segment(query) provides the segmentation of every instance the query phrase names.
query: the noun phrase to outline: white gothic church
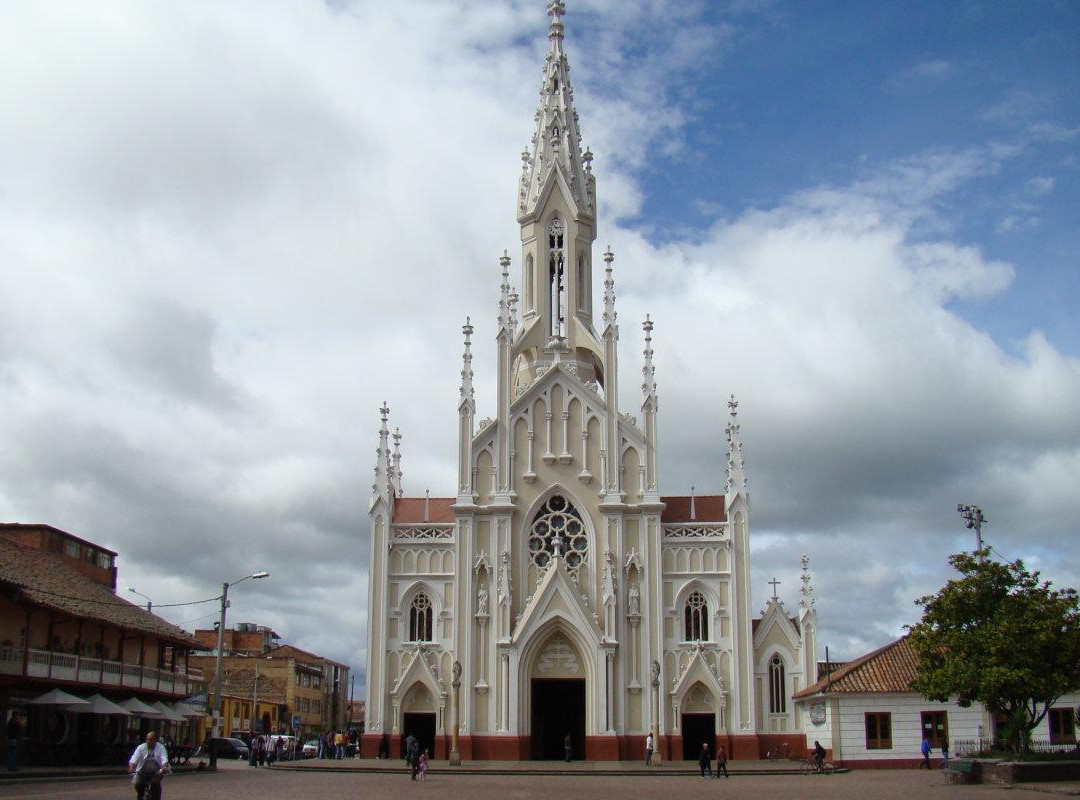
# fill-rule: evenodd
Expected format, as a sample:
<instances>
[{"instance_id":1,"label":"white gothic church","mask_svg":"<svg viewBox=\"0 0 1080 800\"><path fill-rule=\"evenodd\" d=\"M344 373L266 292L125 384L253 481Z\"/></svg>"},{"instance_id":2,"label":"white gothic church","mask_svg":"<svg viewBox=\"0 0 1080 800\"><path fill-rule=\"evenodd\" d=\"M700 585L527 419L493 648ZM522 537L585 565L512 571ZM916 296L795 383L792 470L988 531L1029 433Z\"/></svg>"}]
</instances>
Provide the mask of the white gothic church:
<instances>
[{"instance_id":1,"label":"white gothic church","mask_svg":"<svg viewBox=\"0 0 1080 800\"><path fill-rule=\"evenodd\" d=\"M470 327L466 323L459 403L458 487L451 497L407 497L402 490L400 435L388 432L388 408L383 404L370 517L366 752L400 753L404 736L411 732L438 758L448 757L452 732L455 664L460 664L457 716L460 756L467 759L560 759L568 735L575 759L642 759L646 734L653 731L661 759L696 758L702 742L723 743L733 758L758 758L780 741L801 745L802 722L791 695L816 681L815 614L805 561L799 613L793 618L773 595L760 619L753 616L750 584L750 513L735 399L728 401L726 482L720 466L699 484L724 484L724 495L661 496L657 432L658 399L649 318L643 323L645 364L640 416L619 412L614 254L604 252L601 316L593 316L597 197L590 150L583 151L563 41L563 1L553 0L535 132L523 162L516 212L521 234L520 297L510 284L510 257L502 257L496 336L498 381L495 417L476 423Z\"/></svg>"}]
</instances>

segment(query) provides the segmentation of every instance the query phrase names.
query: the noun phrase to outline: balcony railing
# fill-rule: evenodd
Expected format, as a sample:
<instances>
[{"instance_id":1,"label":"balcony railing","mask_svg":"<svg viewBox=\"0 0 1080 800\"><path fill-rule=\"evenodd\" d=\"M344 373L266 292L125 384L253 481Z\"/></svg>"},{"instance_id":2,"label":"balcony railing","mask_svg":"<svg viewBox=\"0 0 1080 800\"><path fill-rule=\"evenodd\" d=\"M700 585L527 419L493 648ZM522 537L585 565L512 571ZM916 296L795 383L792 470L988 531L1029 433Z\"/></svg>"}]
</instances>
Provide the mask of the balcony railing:
<instances>
[{"instance_id":1,"label":"balcony railing","mask_svg":"<svg viewBox=\"0 0 1080 800\"><path fill-rule=\"evenodd\" d=\"M173 671L59 652L30 648L26 656L25 677L69 682L97 687L116 687L154 691L185 696L204 689L202 670ZM24 652L23 648L1 647L0 652L0 675L24 675Z\"/></svg>"}]
</instances>

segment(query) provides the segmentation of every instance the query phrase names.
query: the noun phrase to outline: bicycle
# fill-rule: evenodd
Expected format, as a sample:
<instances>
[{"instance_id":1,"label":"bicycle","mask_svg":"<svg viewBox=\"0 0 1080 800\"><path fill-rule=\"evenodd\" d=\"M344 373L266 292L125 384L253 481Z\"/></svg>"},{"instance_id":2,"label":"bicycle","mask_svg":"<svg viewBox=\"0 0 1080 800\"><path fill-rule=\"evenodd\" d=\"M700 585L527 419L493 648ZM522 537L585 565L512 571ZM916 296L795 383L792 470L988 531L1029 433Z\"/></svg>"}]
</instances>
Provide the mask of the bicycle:
<instances>
[{"instance_id":1,"label":"bicycle","mask_svg":"<svg viewBox=\"0 0 1080 800\"><path fill-rule=\"evenodd\" d=\"M823 761L820 766L812 755L800 759L800 774L806 775L811 774L831 774L835 771L835 767L831 762Z\"/></svg>"}]
</instances>

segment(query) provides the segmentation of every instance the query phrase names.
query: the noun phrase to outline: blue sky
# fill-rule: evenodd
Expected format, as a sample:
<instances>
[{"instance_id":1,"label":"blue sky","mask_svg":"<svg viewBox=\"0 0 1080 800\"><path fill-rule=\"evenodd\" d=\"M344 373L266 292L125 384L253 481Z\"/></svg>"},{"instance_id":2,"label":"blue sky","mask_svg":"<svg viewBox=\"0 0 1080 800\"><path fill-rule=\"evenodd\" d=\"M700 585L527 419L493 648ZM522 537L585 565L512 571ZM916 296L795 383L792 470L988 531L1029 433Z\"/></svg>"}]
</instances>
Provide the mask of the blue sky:
<instances>
[{"instance_id":1,"label":"blue sky","mask_svg":"<svg viewBox=\"0 0 1080 800\"><path fill-rule=\"evenodd\" d=\"M115 0L107 5L0 2L0 459L0 520L50 523L119 551L120 581L164 604L212 596L224 580L265 568L272 576L237 591L229 619L266 623L297 645L364 668L368 493L381 402L403 434L405 492L448 496L454 487L461 323L473 318L478 419L493 413L498 258L506 248L518 284L517 176L533 127L548 21L543 0L335 0L155 3ZM727 396L738 394L751 502L754 604L760 609L774 575L793 607L801 552L811 555L823 644L845 659L887 642L915 618L914 600L948 579L947 554L972 544L955 511L958 501L984 506L988 541L1066 585L1080 585L1080 361L1078 239L1080 8L1076 3L838 3L569 0L565 40L585 144L593 148L600 206L598 252L613 247L620 332L621 410L637 414L644 315L654 320L662 494L715 493L722 487ZM177 609L171 620L192 627L212 624L214 615Z\"/></svg>"},{"instance_id":2,"label":"blue sky","mask_svg":"<svg viewBox=\"0 0 1080 800\"><path fill-rule=\"evenodd\" d=\"M1080 302L1080 276L1076 256L1080 243L1080 187L1075 134L1080 122L1080 6L1067 2L925 3L704 3L689 24L712 27L717 46L681 71L665 89L686 117L674 155L658 142L641 178L648 195L639 215L623 221L649 230L658 242L713 223L716 211L732 216L747 208L769 207L810 185L849 183L890 161L933 151L959 151L996 144L1022 147L1022 151L939 201L940 220L920 235L932 241L946 224L950 237L978 247L987 258L1012 262L1018 271L1010 292L981 302L956 301L955 308L988 329L1008 349L1036 323L1057 346L1072 354L1080 354L1080 330L1074 310ZM584 44L605 21L584 13L573 19L568 40ZM583 67L587 88L602 95L612 87L589 84L589 66ZM642 31L639 52L650 50L648 34Z\"/></svg>"}]
</instances>

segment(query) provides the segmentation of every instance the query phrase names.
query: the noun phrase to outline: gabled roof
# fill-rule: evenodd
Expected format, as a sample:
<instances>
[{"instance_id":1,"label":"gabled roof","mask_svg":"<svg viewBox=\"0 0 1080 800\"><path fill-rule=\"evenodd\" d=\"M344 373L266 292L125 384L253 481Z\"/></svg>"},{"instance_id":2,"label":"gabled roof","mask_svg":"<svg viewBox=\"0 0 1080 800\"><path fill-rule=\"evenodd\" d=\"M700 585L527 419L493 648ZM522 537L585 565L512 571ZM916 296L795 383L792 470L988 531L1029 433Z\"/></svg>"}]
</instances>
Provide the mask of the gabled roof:
<instances>
[{"instance_id":1,"label":"gabled roof","mask_svg":"<svg viewBox=\"0 0 1080 800\"><path fill-rule=\"evenodd\" d=\"M795 694L795 700L821 693L909 693L913 691L909 686L916 676L917 666L917 657L906 635L833 671L824 678Z\"/></svg>"},{"instance_id":2,"label":"gabled roof","mask_svg":"<svg viewBox=\"0 0 1080 800\"><path fill-rule=\"evenodd\" d=\"M451 506L456 502L456 498L447 498L399 497L394 500L392 524L422 524L426 522L434 524L454 523L455 519ZM424 520L424 513L425 501L428 505L428 519Z\"/></svg>"},{"instance_id":3,"label":"gabled roof","mask_svg":"<svg viewBox=\"0 0 1080 800\"><path fill-rule=\"evenodd\" d=\"M22 545L0 537L0 590L16 602L24 602L83 619L95 621L127 630L159 637L172 643L194 648L201 647L200 643L184 630L116 595L112 589L79 572L54 554Z\"/></svg>"},{"instance_id":4,"label":"gabled roof","mask_svg":"<svg viewBox=\"0 0 1080 800\"><path fill-rule=\"evenodd\" d=\"M661 515L662 523L719 522L726 521L725 500L724 495L704 495L694 497L694 519L691 518L690 507L690 496L673 496L660 498L667 505Z\"/></svg>"},{"instance_id":5,"label":"gabled roof","mask_svg":"<svg viewBox=\"0 0 1080 800\"><path fill-rule=\"evenodd\" d=\"M273 656L282 657L291 657L299 659L306 659L330 664L342 667L348 666L328 658L306 651L293 645L283 644L266 651L263 655L264 658Z\"/></svg>"}]
</instances>

